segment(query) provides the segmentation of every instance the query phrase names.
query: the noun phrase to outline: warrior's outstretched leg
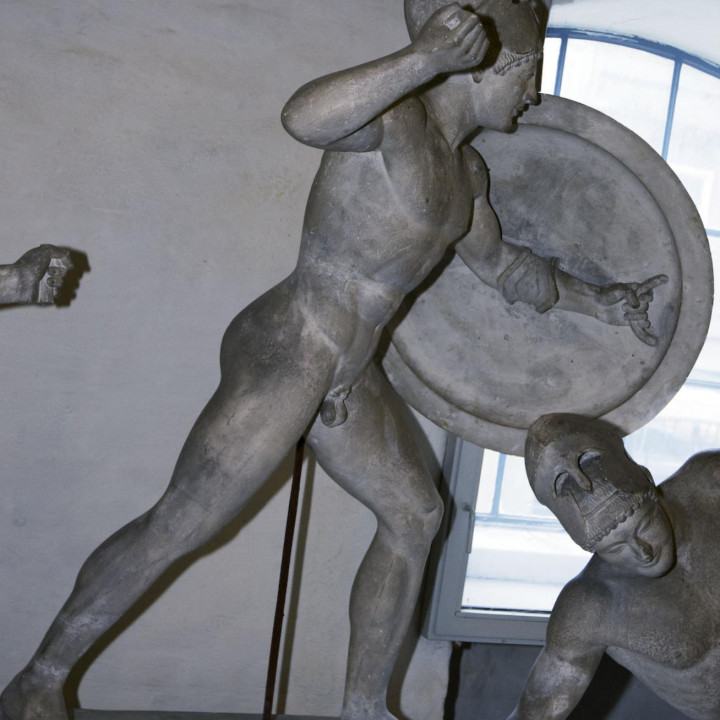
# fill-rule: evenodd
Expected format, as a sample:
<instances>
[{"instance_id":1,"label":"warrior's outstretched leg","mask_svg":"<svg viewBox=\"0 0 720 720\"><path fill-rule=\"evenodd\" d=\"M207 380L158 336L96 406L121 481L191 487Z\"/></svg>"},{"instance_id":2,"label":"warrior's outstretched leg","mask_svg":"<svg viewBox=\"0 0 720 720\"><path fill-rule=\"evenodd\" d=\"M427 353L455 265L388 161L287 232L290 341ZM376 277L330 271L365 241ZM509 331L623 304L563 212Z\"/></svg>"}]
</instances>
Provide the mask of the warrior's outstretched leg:
<instances>
[{"instance_id":1,"label":"warrior's outstretched leg","mask_svg":"<svg viewBox=\"0 0 720 720\"><path fill-rule=\"evenodd\" d=\"M12 681L0 698L3 720L67 720L62 695L65 679L76 662L143 594L174 561L209 541L241 510L312 421L330 382L334 360L324 345L317 343L299 321L281 328L283 343L269 337L267 320L265 337L259 330L262 326L264 306L259 302L259 312L249 319L239 316L225 335L221 359L222 379L219 388L198 419L182 451L167 491L153 508L115 533L91 554L81 570L72 593L49 630L30 664ZM292 308L283 308L271 303L267 314L290 318Z\"/></svg>"},{"instance_id":2,"label":"warrior's outstretched leg","mask_svg":"<svg viewBox=\"0 0 720 720\"><path fill-rule=\"evenodd\" d=\"M389 680L413 613L430 545L437 531L442 515L442 503L433 483L427 443L410 411L375 367L371 366L347 399L348 418L342 425L329 429L316 420L308 439L321 465L340 485L375 513L378 525L375 536L355 578L350 603L351 634L343 713L342 720L379 720L392 717L386 709L386 696Z\"/></svg>"}]
</instances>

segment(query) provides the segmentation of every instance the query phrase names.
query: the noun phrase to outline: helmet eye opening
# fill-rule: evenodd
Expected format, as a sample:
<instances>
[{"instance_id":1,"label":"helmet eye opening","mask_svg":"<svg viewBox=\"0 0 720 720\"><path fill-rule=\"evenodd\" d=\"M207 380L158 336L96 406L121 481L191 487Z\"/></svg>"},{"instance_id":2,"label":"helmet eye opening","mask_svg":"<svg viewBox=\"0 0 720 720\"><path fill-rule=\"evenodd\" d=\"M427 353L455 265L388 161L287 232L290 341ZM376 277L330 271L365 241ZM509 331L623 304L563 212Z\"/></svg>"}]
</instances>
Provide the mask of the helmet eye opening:
<instances>
[{"instance_id":1,"label":"helmet eye opening","mask_svg":"<svg viewBox=\"0 0 720 720\"><path fill-rule=\"evenodd\" d=\"M556 477L554 484L554 492L556 497L565 497L573 494L573 490L577 488L577 484L570 473L566 472L561 472Z\"/></svg>"},{"instance_id":2,"label":"helmet eye opening","mask_svg":"<svg viewBox=\"0 0 720 720\"><path fill-rule=\"evenodd\" d=\"M598 449L588 449L581 454L578 459L578 466L584 473L596 471L600 468L601 462L604 454Z\"/></svg>"}]
</instances>

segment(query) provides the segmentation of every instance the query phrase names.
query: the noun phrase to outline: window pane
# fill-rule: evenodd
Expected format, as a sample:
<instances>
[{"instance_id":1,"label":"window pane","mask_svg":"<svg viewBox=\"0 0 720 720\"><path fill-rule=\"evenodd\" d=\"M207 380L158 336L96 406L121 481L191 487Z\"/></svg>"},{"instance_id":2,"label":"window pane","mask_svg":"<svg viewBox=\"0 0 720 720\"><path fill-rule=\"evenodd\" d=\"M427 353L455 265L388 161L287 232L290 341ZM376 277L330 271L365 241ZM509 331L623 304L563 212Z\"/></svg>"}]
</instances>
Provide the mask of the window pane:
<instances>
[{"instance_id":1,"label":"window pane","mask_svg":"<svg viewBox=\"0 0 720 720\"><path fill-rule=\"evenodd\" d=\"M584 567L590 556L572 541L559 524L543 525L516 523L500 523L479 517L476 523L472 549L468 562L462 604L463 609L490 610L506 610L520 612L549 612L563 586Z\"/></svg>"},{"instance_id":2,"label":"window pane","mask_svg":"<svg viewBox=\"0 0 720 720\"><path fill-rule=\"evenodd\" d=\"M529 487L522 459L485 450L478 494L472 549L469 556L462 605L466 611L475 609L517 612L549 612L563 585L583 568L590 555L574 544L549 511L536 501ZM619 45L576 39L568 43L561 95L599 109L635 131L660 152L662 147L674 64L671 60ZM695 453L720 446L720 303L716 305L706 343L687 384L653 421L626 439L626 447L636 461L648 467L659 484ZM720 231L720 125L708 120L720 113L720 79L684 65L681 73L668 159L695 200L705 223ZM542 92L553 93L561 40L552 37L546 40ZM720 239L710 238L714 267L720 269ZM720 297L720 270L715 273L715 298Z\"/></svg>"},{"instance_id":3,"label":"window pane","mask_svg":"<svg viewBox=\"0 0 720 720\"><path fill-rule=\"evenodd\" d=\"M500 494L499 511L504 516L515 516L529 518L553 518L552 514L536 500L533 494L524 492L528 487L528 482L525 470L524 459L516 456L505 456L505 472L503 477L502 490Z\"/></svg>"},{"instance_id":4,"label":"window pane","mask_svg":"<svg viewBox=\"0 0 720 720\"><path fill-rule=\"evenodd\" d=\"M709 242L711 251L714 273L714 301L712 317L706 341L691 373L690 378L696 381L709 382L720 386L720 238L711 237ZM720 421L720 405L718 405L718 418ZM720 170L720 157L719 159L718 170Z\"/></svg>"},{"instance_id":5,"label":"window pane","mask_svg":"<svg viewBox=\"0 0 720 720\"><path fill-rule=\"evenodd\" d=\"M561 42L561 38L546 38L543 48L542 77L540 86L541 92L548 94L554 94L557 71Z\"/></svg>"},{"instance_id":6,"label":"window pane","mask_svg":"<svg viewBox=\"0 0 720 720\"><path fill-rule=\"evenodd\" d=\"M720 112L720 79L688 66L682 66L668 155L668 161L680 178L695 202L707 228L720 229L720 130L716 114Z\"/></svg>"},{"instance_id":7,"label":"window pane","mask_svg":"<svg viewBox=\"0 0 720 720\"><path fill-rule=\"evenodd\" d=\"M693 454L706 450L720 448L720 387L696 386L690 382L685 385L678 394L654 420L639 431L628 437L625 443L627 450L636 462L649 468L657 484L666 479L683 465Z\"/></svg>"},{"instance_id":8,"label":"window pane","mask_svg":"<svg viewBox=\"0 0 720 720\"><path fill-rule=\"evenodd\" d=\"M708 338L688 382L655 419L626 439L626 447L635 460L649 468L657 483L666 479L694 454L705 450L720 448L720 308L716 301L714 309ZM720 268L720 240L710 240L714 268ZM715 271L715 298L720 291L720 270Z\"/></svg>"},{"instance_id":9,"label":"window pane","mask_svg":"<svg viewBox=\"0 0 720 720\"><path fill-rule=\"evenodd\" d=\"M528 612L549 612L564 584L581 570L590 556L571 540L548 509L537 502L529 487L522 458L502 455L486 449L483 459L472 548L468 561L462 605L465 610L482 609Z\"/></svg>"},{"instance_id":10,"label":"window pane","mask_svg":"<svg viewBox=\"0 0 720 720\"><path fill-rule=\"evenodd\" d=\"M561 96L586 104L607 114L637 133L658 151L662 151L674 65L673 61L650 53L610 43L585 40L571 39L568 44L561 90Z\"/></svg>"}]
</instances>

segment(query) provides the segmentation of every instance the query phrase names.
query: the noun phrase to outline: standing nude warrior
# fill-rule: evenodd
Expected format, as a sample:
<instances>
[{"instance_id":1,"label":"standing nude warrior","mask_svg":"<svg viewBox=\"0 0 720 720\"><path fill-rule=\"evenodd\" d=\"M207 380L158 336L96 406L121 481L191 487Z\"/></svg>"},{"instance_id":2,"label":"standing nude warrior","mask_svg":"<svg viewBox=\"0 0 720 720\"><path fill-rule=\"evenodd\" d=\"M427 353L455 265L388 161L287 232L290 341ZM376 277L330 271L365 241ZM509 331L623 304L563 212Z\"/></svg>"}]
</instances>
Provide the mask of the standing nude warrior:
<instances>
[{"instance_id":1,"label":"standing nude warrior","mask_svg":"<svg viewBox=\"0 0 720 720\"><path fill-rule=\"evenodd\" d=\"M716 540L720 515L720 451L695 454L671 477L656 488L648 471L626 455L620 433L604 422L571 415L546 415L531 426L526 447L526 465L533 490L541 503L551 508L576 543L595 553L584 570L563 589L552 612L545 647L537 659L518 704L508 720L565 720L581 699L605 652L633 673L662 698L689 717L699 720L720 719L720 546Z\"/></svg>"},{"instance_id":2,"label":"standing nude warrior","mask_svg":"<svg viewBox=\"0 0 720 720\"><path fill-rule=\"evenodd\" d=\"M477 275L512 301L528 302L542 312L554 307L586 314L602 321L648 331L647 310L657 278L640 283L593 286L555 269L554 263L501 241L499 224L487 200L487 172L480 156L464 141L481 126L511 132L516 117L528 103L537 103L536 74L541 42L535 17L528 3L505 0L470 1L471 12L445 0L405 0L411 44L387 57L315 80L299 90L288 102L281 117L287 130L301 142L325 150L308 201L297 268L287 278L243 310L230 325L221 344L221 383L189 434L166 492L154 507L107 539L85 562L72 593L32 659L2 694L3 720L67 719L61 689L72 666L128 609L170 564L208 541L244 507L303 433L321 466L341 486L375 513L378 530L356 576L350 600L351 634L342 719L390 719L385 703L388 681L415 605L428 551L443 510L426 461L426 451L408 409L372 362L381 333L405 296L423 280L452 245Z\"/></svg>"}]
</instances>

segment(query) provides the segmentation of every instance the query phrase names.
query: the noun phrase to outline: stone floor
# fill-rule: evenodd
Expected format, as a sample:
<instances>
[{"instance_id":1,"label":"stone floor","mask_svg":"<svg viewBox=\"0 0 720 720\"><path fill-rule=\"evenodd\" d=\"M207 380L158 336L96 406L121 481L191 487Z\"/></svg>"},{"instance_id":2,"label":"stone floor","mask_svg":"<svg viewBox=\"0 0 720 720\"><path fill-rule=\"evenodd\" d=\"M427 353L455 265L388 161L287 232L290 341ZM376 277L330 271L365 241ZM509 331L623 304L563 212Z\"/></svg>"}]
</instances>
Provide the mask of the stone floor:
<instances>
[{"instance_id":1,"label":"stone floor","mask_svg":"<svg viewBox=\"0 0 720 720\"><path fill-rule=\"evenodd\" d=\"M262 715L248 714L209 713L155 711L116 711L83 709L74 711L74 720L212 720L260 720ZM312 716L281 716L273 716L274 720L336 720L335 718Z\"/></svg>"}]
</instances>

